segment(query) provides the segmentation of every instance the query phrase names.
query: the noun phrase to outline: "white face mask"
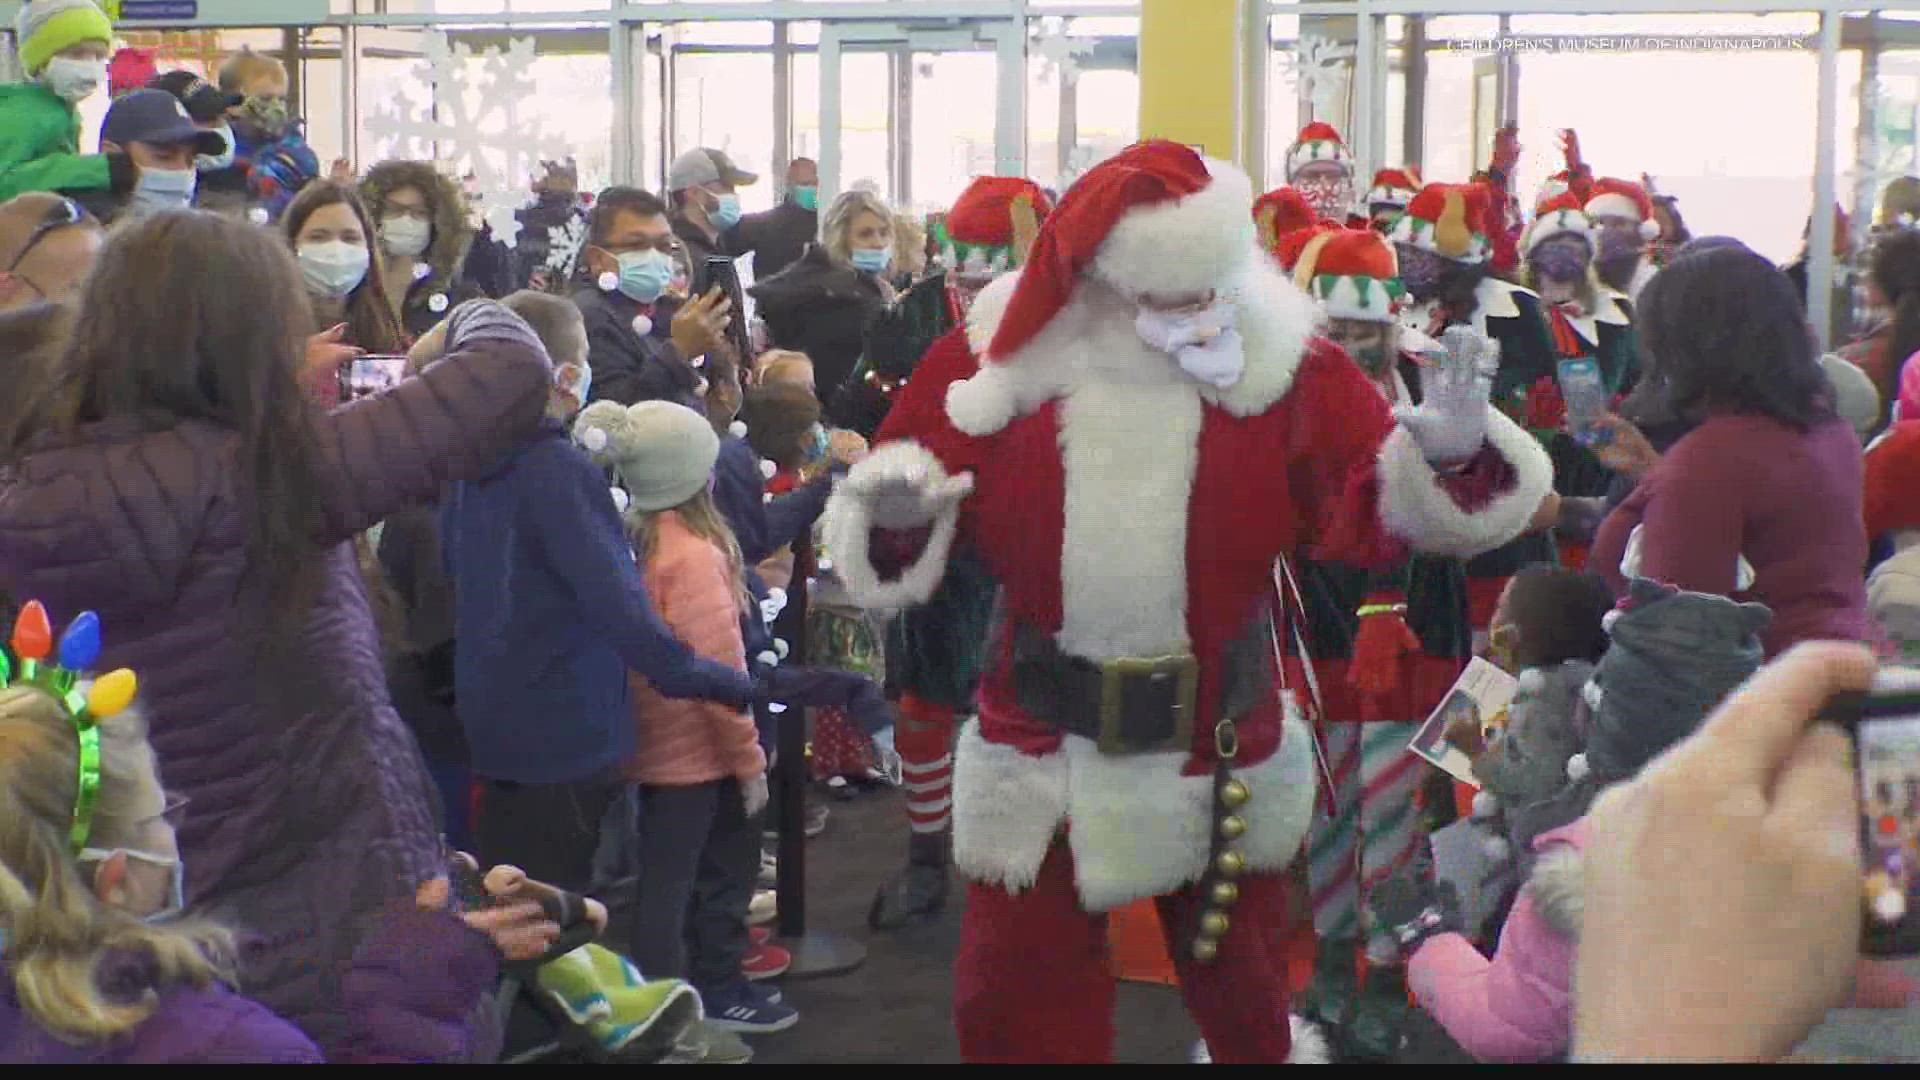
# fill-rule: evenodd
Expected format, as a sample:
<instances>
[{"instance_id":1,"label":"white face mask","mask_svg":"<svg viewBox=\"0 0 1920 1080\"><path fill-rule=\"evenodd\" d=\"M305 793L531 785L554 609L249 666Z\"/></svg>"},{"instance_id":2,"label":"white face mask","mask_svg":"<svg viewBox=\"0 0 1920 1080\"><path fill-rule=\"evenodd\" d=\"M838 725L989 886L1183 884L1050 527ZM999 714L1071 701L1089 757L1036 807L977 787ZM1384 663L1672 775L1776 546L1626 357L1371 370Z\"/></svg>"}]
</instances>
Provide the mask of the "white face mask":
<instances>
[{"instance_id":1,"label":"white face mask","mask_svg":"<svg viewBox=\"0 0 1920 1080\"><path fill-rule=\"evenodd\" d=\"M230 124L223 122L219 128L213 129L224 139L225 149L220 155L196 155L195 166L198 171L205 172L223 170L233 165L236 143Z\"/></svg>"},{"instance_id":2,"label":"white face mask","mask_svg":"<svg viewBox=\"0 0 1920 1080\"><path fill-rule=\"evenodd\" d=\"M336 301L345 297L361 284L369 268L370 254L366 247L341 241L302 244L297 256L307 286L312 293Z\"/></svg>"},{"instance_id":3,"label":"white face mask","mask_svg":"<svg viewBox=\"0 0 1920 1080\"><path fill-rule=\"evenodd\" d=\"M161 898L159 908L146 912L132 912L148 923L163 922L178 916L184 909L184 866L178 857L165 857L127 849L109 850L83 847L76 859L82 863L104 863L117 853L124 854L130 862L139 862L168 871L169 879L165 896Z\"/></svg>"},{"instance_id":4,"label":"white face mask","mask_svg":"<svg viewBox=\"0 0 1920 1080\"><path fill-rule=\"evenodd\" d=\"M181 209L191 206L197 187L197 172L191 169L169 170L142 168L131 196L131 204L138 214L150 213L168 209Z\"/></svg>"},{"instance_id":5,"label":"white face mask","mask_svg":"<svg viewBox=\"0 0 1920 1080\"><path fill-rule=\"evenodd\" d=\"M417 258L427 250L431 241L432 227L430 222L403 215L392 215L383 219L378 230L383 248L389 254L398 258Z\"/></svg>"},{"instance_id":6,"label":"white face mask","mask_svg":"<svg viewBox=\"0 0 1920 1080\"><path fill-rule=\"evenodd\" d=\"M106 84L108 64L106 60L79 59L57 56L50 60L40 77L50 91L69 103L77 103L91 96Z\"/></svg>"}]
</instances>

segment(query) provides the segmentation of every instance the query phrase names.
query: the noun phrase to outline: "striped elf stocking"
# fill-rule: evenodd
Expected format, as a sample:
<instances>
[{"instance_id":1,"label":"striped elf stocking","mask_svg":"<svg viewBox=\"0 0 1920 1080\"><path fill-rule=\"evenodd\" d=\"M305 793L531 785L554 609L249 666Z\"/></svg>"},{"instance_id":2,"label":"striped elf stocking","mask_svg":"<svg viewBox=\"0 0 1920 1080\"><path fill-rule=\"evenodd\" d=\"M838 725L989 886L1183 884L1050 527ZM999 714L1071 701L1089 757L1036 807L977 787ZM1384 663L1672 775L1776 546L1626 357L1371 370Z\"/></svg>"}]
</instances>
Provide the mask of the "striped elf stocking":
<instances>
[{"instance_id":1,"label":"striped elf stocking","mask_svg":"<svg viewBox=\"0 0 1920 1080\"><path fill-rule=\"evenodd\" d=\"M894 745L900 756L908 817L912 833L918 835L944 832L950 828L952 816L952 740L955 716L953 709L908 694L901 698Z\"/></svg>"},{"instance_id":2,"label":"striped elf stocking","mask_svg":"<svg viewBox=\"0 0 1920 1080\"><path fill-rule=\"evenodd\" d=\"M1333 780L1332 819L1317 818L1310 836L1309 871L1316 934L1326 940L1357 940L1361 935L1361 911L1367 892L1409 864L1419 849L1419 817L1415 803L1424 763L1406 750L1419 725L1403 723L1333 723L1325 726L1324 734Z\"/></svg>"}]
</instances>

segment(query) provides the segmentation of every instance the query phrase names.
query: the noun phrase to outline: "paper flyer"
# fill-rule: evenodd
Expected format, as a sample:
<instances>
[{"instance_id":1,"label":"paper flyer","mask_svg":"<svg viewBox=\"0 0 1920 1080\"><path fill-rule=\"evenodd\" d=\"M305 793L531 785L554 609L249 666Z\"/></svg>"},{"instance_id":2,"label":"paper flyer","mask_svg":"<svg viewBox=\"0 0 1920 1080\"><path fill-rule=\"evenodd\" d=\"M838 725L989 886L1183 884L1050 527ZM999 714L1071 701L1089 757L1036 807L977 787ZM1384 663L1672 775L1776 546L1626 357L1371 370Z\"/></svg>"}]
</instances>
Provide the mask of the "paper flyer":
<instances>
[{"instance_id":1,"label":"paper flyer","mask_svg":"<svg viewBox=\"0 0 1920 1080\"><path fill-rule=\"evenodd\" d=\"M1412 752L1477 789L1482 785L1472 773L1471 761L1467 754L1446 739L1449 729L1470 732L1477 728L1483 734L1504 725L1507 710L1517 690L1517 679L1488 661L1475 657L1452 687L1440 705L1421 727L1409 747Z\"/></svg>"}]
</instances>

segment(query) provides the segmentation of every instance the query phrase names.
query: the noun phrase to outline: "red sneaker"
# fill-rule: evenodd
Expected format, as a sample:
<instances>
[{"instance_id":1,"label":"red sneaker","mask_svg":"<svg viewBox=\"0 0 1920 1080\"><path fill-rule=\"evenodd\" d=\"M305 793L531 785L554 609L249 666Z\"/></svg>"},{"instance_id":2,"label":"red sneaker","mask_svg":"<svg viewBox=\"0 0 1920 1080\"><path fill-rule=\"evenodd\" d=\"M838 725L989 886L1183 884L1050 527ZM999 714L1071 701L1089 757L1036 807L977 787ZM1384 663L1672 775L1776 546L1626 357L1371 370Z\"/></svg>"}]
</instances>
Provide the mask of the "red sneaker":
<instances>
[{"instance_id":1,"label":"red sneaker","mask_svg":"<svg viewBox=\"0 0 1920 1080\"><path fill-rule=\"evenodd\" d=\"M743 975L749 982L774 978L783 974L791 967L792 957L789 951L774 945L754 945L743 957L741 969Z\"/></svg>"},{"instance_id":2,"label":"red sneaker","mask_svg":"<svg viewBox=\"0 0 1920 1080\"><path fill-rule=\"evenodd\" d=\"M749 932L750 945L755 948L769 944L773 937L773 929L769 926L754 926L748 928Z\"/></svg>"}]
</instances>

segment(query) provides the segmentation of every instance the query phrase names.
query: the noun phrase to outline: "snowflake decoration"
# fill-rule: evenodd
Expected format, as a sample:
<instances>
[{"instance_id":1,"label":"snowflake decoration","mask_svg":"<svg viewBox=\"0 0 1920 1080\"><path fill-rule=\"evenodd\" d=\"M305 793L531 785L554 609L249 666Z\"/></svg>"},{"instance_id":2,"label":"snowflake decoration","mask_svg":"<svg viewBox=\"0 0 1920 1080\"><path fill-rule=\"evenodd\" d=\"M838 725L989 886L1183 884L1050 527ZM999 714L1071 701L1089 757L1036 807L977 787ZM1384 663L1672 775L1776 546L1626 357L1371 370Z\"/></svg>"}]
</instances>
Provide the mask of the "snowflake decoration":
<instances>
[{"instance_id":1,"label":"snowflake decoration","mask_svg":"<svg viewBox=\"0 0 1920 1080\"><path fill-rule=\"evenodd\" d=\"M1056 17L1049 17L1041 21L1034 35L1029 54L1041 60L1043 67L1043 78L1050 79L1057 73L1064 81L1072 82L1080 71L1079 60L1095 52L1096 43L1090 39L1073 37L1065 32L1066 20Z\"/></svg>"},{"instance_id":2,"label":"snowflake decoration","mask_svg":"<svg viewBox=\"0 0 1920 1080\"><path fill-rule=\"evenodd\" d=\"M1325 120L1334 118L1350 82L1355 51L1353 45L1314 35L1305 35L1298 40L1292 55L1284 55L1279 59L1295 86L1296 92L1311 101L1313 118Z\"/></svg>"},{"instance_id":3,"label":"snowflake decoration","mask_svg":"<svg viewBox=\"0 0 1920 1080\"><path fill-rule=\"evenodd\" d=\"M467 44L450 45L445 33L435 30L425 36L422 62L414 66L413 77L432 88L427 106L418 106L400 95L382 102L367 118L367 131L377 139L390 140L388 156L436 160L456 175L473 175L475 208L496 239L510 248L516 247L520 226L515 213L533 201L532 183L543 161L560 159L569 152L563 140L541 132L534 117L522 111L521 103L533 101L538 90L531 75L537 56L533 38L514 39L504 51L493 45L477 56Z\"/></svg>"},{"instance_id":4,"label":"snowflake decoration","mask_svg":"<svg viewBox=\"0 0 1920 1080\"><path fill-rule=\"evenodd\" d=\"M549 250L545 265L554 272L555 280L563 282L571 279L578 259L585 246L588 230L588 221L586 217L576 214L568 219L565 225L548 227Z\"/></svg>"}]
</instances>

